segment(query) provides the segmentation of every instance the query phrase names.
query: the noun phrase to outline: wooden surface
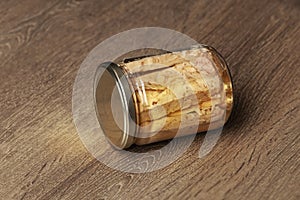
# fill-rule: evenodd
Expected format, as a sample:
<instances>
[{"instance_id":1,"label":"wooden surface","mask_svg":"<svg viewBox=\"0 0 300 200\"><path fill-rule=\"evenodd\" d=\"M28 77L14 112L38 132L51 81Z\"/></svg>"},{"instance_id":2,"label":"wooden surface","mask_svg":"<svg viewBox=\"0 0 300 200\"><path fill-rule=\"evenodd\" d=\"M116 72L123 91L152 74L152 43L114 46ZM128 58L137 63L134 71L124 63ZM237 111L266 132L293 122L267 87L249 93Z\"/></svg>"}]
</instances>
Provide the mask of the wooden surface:
<instances>
[{"instance_id":1,"label":"wooden surface","mask_svg":"<svg viewBox=\"0 0 300 200\"><path fill-rule=\"evenodd\" d=\"M298 0L213 1L196 1L192 0L168 1L68 1L12 0L0 2L0 92L1 96L0 103L0 199L172 199L300 199L300 116L299 108L300 44L300 4ZM212 45L222 53L229 63L234 82L236 103L233 114L213 151L204 158L198 159L198 151L205 134L199 134L191 147L180 159L163 169L145 174L129 174L113 170L100 163L89 154L80 141L73 123L71 105L73 84L80 65L92 48L107 38L122 31L143 26L158 26L173 29L186 34L202 43Z\"/></svg>"}]
</instances>

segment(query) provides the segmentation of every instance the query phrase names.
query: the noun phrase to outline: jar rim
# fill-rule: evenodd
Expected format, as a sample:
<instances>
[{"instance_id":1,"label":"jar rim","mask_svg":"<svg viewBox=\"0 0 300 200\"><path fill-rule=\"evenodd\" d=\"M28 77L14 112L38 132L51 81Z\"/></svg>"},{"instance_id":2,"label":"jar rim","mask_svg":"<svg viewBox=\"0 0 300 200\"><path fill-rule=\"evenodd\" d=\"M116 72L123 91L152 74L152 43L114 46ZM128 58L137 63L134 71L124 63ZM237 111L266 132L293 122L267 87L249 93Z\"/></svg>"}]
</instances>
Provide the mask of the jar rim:
<instances>
[{"instance_id":1,"label":"jar rim","mask_svg":"<svg viewBox=\"0 0 300 200\"><path fill-rule=\"evenodd\" d=\"M94 92L95 102L95 108L100 126L103 132L110 144L117 149L124 149L130 146L134 143L136 132L136 114L132 96L133 93L128 79L125 71L116 64L112 62L107 62L100 64L98 69L102 72L97 74L101 76L96 77L95 81L95 88ZM107 104L102 103L103 99L107 100L110 102ZM119 127L112 130L111 128L112 122L114 127ZM118 115L116 118L113 114L114 113ZM120 102L118 103L113 105L114 102ZM122 126L122 127L115 126L117 125ZM111 83L107 83L108 80ZM122 105L116 105L120 103ZM115 94L113 97L113 92ZM114 87L110 86L113 85Z\"/></svg>"}]
</instances>

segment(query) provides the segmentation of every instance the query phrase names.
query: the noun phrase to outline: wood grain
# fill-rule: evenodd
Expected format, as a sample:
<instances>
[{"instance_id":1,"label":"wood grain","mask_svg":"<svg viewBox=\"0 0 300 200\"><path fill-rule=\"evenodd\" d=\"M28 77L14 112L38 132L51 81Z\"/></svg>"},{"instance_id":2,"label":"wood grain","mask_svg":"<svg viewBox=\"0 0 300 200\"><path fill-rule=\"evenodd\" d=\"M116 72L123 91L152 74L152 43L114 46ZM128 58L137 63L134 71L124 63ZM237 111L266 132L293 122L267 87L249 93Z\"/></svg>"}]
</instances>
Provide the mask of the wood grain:
<instances>
[{"instance_id":1,"label":"wood grain","mask_svg":"<svg viewBox=\"0 0 300 200\"><path fill-rule=\"evenodd\" d=\"M300 29L300 5L298 0L275 1L261 0L245 1L237 0L215 1L196 1L190 0L168 1L82 1L72 0L66 1L12 0L0 2L0 95L0 124L0 199L300 199L300 122L299 99L300 71L299 47ZM71 106L72 88L79 66L91 49L108 37L128 29L145 26L158 26L173 29L186 34L202 43L211 45L218 49L228 61L233 78L236 102L233 114L225 128L218 143L210 154L201 159L197 158L198 151L205 134L199 134L191 147L180 159L163 169L145 174L129 174L113 170L100 163L89 154L80 141L73 123Z\"/></svg>"}]
</instances>

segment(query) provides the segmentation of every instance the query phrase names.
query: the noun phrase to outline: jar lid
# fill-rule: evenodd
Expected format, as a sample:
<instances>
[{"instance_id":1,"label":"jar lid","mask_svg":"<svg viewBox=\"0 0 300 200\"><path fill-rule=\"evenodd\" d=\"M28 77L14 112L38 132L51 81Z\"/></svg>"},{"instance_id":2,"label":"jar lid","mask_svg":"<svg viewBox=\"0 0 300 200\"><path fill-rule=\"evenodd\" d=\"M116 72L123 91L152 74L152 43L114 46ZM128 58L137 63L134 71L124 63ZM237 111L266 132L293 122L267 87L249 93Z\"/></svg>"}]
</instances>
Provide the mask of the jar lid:
<instances>
[{"instance_id":1,"label":"jar lid","mask_svg":"<svg viewBox=\"0 0 300 200\"><path fill-rule=\"evenodd\" d=\"M95 98L96 111L99 122L102 129L106 138L115 148L119 149L123 149L128 147L134 143L135 135L137 126L136 125L136 114L132 96L134 94L127 77L123 69L116 64L112 62L107 62L99 65L99 75L96 79Z\"/></svg>"}]
</instances>

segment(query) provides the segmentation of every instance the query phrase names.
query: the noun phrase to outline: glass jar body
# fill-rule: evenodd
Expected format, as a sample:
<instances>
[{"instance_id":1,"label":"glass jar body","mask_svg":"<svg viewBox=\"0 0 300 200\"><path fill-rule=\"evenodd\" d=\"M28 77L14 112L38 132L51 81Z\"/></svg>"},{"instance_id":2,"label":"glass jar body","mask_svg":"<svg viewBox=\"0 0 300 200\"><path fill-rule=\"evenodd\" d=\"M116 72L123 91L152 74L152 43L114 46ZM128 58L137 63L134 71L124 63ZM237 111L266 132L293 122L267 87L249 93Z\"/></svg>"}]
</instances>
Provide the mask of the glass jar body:
<instances>
[{"instance_id":1,"label":"glass jar body","mask_svg":"<svg viewBox=\"0 0 300 200\"><path fill-rule=\"evenodd\" d=\"M158 55L145 57L128 62L122 62L117 65L123 70L131 89L133 102L136 127L133 140L130 143L142 145L192 134L222 127L229 118L233 104L233 95L231 77L226 63L220 54L216 50L211 47L201 45L190 49Z\"/></svg>"}]
</instances>

